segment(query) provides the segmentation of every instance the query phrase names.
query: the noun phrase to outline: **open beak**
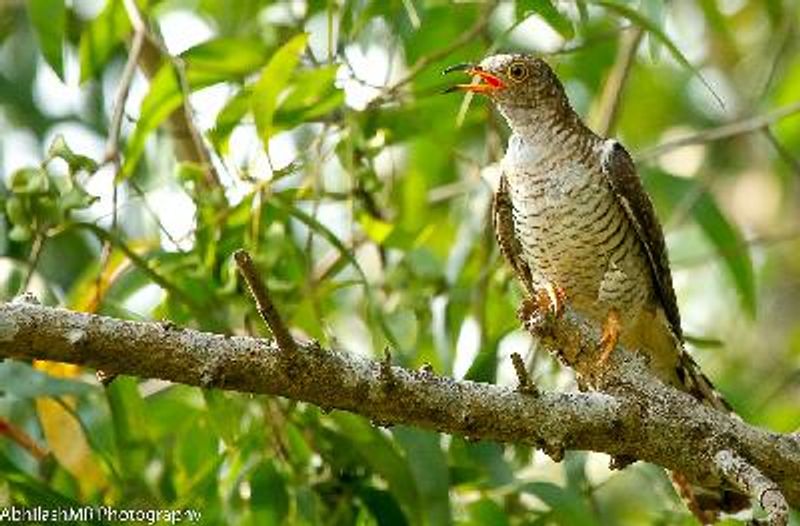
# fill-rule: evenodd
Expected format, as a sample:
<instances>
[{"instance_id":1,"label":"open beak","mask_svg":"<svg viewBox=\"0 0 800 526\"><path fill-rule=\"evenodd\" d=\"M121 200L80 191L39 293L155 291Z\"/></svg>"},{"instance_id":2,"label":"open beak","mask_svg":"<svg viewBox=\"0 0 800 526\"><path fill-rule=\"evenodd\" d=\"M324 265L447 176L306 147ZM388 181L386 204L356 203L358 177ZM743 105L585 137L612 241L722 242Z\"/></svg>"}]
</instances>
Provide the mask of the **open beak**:
<instances>
[{"instance_id":1,"label":"open beak","mask_svg":"<svg viewBox=\"0 0 800 526\"><path fill-rule=\"evenodd\" d=\"M479 67L474 65L473 64L457 64L449 67L443 71L443 74L448 74L455 71L463 71L467 74L473 76L477 81L470 84L457 84L445 90L444 93L450 93L456 91L465 91L486 94L505 88L505 85L500 78L483 70Z\"/></svg>"}]
</instances>

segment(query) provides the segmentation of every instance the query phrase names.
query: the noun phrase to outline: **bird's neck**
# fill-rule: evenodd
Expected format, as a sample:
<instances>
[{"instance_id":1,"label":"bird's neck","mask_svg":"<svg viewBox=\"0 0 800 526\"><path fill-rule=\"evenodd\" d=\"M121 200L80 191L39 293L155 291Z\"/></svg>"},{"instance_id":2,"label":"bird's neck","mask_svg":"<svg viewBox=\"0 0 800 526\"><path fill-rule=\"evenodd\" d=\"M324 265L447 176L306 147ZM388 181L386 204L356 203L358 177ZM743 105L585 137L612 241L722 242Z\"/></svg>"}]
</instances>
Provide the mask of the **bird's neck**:
<instances>
[{"instance_id":1,"label":"bird's neck","mask_svg":"<svg viewBox=\"0 0 800 526\"><path fill-rule=\"evenodd\" d=\"M562 149L569 148L577 154L595 147L600 138L584 125L580 118L568 104L561 104L548 107L533 108L520 106L510 106L506 105L499 108L511 128L514 135L532 147L542 151L547 151L554 148Z\"/></svg>"}]
</instances>

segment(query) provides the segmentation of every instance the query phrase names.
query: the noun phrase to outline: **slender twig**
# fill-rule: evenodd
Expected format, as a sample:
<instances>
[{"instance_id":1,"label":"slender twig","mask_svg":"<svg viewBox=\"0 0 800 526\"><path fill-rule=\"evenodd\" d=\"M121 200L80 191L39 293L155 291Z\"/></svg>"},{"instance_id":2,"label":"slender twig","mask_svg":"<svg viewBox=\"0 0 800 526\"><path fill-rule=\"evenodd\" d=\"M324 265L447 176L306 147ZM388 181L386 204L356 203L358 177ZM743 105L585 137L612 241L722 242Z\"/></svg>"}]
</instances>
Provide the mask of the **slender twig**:
<instances>
[{"instance_id":1,"label":"slender twig","mask_svg":"<svg viewBox=\"0 0 800 526\"><path fill-rule=\"evenodd\" d=\"M523 394L538 395L536 387L530 379L524 362L520 354L513 352L510 356L518 381L518 385L517 390Z\"/></svg>"},{"instance_id":2,"label":"slender twig","mask_svg":"<svg viewBox=\"0 0 800 526\"><path fill-rule=\"evenodd\" d=\"M29 257L28 268L22 281L19 294L25 292L29 287L38 266L41 255L46 239L46 234L37 230L34 236Z\"/></svg>"},{"instance_id":3,"label":"slender twig","mask_svg":"<svg viewBox=\"0 0 800 526\"><path fill-rule=\"evenodd\" d=\"M762 115L747 118L694 134L665 142L659 145L639 151L636 158L643 160L655 158L672 150L689 145L711 142L760 130L767 127L776 122L796 114L800 113L800 101L795 102Z\"/></svg>"},{"instance_id":4,"label":"slender twig","mask_svg":"<svg viewBox=\"0 0 800 526\"><path fill-rule=\"evenodd\" d=\"M625 86L630 71L633 65L635 55L644 32L642 27L638 26L631 31L621 32L621 40L614 63L606 81L592 116L590 120L597 134L604 137L613 131Z\"/></svg>"},{"instance_id":5,"label":"slender twig","mask_svg":"<svg viewBox=\"0 0 800 526\"><path fill-rule=\"evenodd\" d=\"M769 127L765 127L763 130L764 135L773 147L778 155L784 162L796 175L800 176L800 160L781 143Z\"/></svg>"},{"instance_id":6,"label":"slender twig","mask_svg":"<svg viewBox=\"0 0 800 526\"><path fill-rule=\"evenodd\" d=\"M297 344L284 323L271 300L267 287L259 275L251 256L244 250L240 249L235 252L234 257L240 272L245 280L257 307L259 314L272 333L280 349L289 352L297 351Z\"/></svg>"},{"instance_id":7,"label":"slender twig","mask_svg":"<svg viewBox=\"0 0 800 526\"><path fill-rule=\"evenodd\" d=\"M800 231L773 235L758 236L740 242L721 247L712 254L699 254L676 259L671 262L671 266L675 269L680 268L684 268L703 265L715 262L716 260L715 256L736 254L750 247L757 246L769 246L790 241L797 240L800 236Z\"/></svg>"},{"instance_id":8,"label":"slender twig","mask_svg":"<svg viewBox=\"0 0 800 526\"><path fill-rule=\"evenodd\" d=\"M25 450L38 460L41 460L48 455L48 451L41 446L24 431L3 418L0 418L0 436L5 436Z\"/></svg>"},{"instance_id":9,"label":"slender twig","mask_svg":"<svg viewBox=\"0 0 800 526\"><path fill-rule=\"evenodd\" d=\"M207 187L214 188L221 186L220 179L216 169L210 159L210 155L193 120L193 114L189 102L190 87L187 78L183 61L178 57L173 57L167 50L159 38L150 31L142 13L134 0L124 0L124 6L135 32L140 32L144 35L142 48L139 62L142 69L149 78L155 76L162 66L165 58L170 62L176 74L182 94L182 105L169 116L167 123L176 146L176 157L181 161L186 161L199 165L203 170L205 176L204 181Z\"/></svg>"},{"instance_id":10,"label":"slender twig","mask_svg":"<svg viewBox=\"0 0 800 526\"><path fill-rule=\"evenodd\" d=\"M121 134L121 130L124 111L144 41L145 35L143 30L137 29L134 34L127 61L122 72L115 96L112 115L109 127L109 132L106 144L106 160L116 160L119 156L119 142Z\"/></svg>"},{"instance_id":11,"label":"slender twig","mask_svg":"<svg viewBox=\"0 0 800 526\"><path fill-rule=\"evenodd\" d=\"M409 69L405 76L392 85L386 88L383 93L368 103L368 107L373 107L379 105L392 97L401 88L410 83L426 68L432 64L445 58L457 50L473 41L488 25L490 17L495 4L491 4L485 8L472 27L471 27L448 45L427 55L420 57Z\"/></svg>"},{"instance_id":12,"label":"slender twig","mask_svg":"<svg viewBox=\"0 0 800 526\"><path fill-rule=\"evenodd\" d=\"M746 460L732 451L727 449L718 452L715 456L714 461L722 476L736 487L752 497L758 502L767 514L769 526L785 526L788 522L789 506L779 487Z\"/></svg>"}]
</instances>

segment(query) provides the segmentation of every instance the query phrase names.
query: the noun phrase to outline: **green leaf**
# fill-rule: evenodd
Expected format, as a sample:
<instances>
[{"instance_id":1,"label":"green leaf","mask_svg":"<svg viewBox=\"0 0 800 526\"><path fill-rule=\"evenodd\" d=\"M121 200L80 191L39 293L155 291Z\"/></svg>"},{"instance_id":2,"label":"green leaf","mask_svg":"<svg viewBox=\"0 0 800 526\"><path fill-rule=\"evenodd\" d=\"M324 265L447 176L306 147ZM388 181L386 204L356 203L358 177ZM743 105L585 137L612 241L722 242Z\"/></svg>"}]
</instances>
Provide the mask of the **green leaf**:
<instances>
[{"instance_id":1,"label":"green leaf","mask_svg":"<svg viewBox=\"0 0 800 526\"><path fill-rule=\"evenodd\" d=\"M74 500L50 487L50 482L46 483L20 469L6 456L5 451L0 451L0 479L8 485L11 501L17 505L38 506L47 508L78 509L82 508L83 504ZM89 521L88 524L103 524L98 521ZM10 508L3 508L6 512L11 513ZM20 524L28 522L20 520Z\"/></svg>"},{"instance_id":2,"label":"green leaf","mask_svg":"<svg viewBox=\"0 0 800 526\"><path fill-rule=\"evenodd\" d=\"M295 69L301 55L305 49L308 39L308 34L302 33L292 38L275 53L263 70L254 88L252 103L252 110L255 118L256 128L259 136L267 151L270 137L274 134L273 125L273 119L278 103L278 97L285 88Z\"/></svg>"},{"instance_id":3,"label":"green leaf","mask_svg":"<svg viewBox=\"0 0 800 526\"><path fill-rule=\"evenodd\" d=\"M536 496L551 508L557 524L579 524L585 526L593 526L599 524L594 515L589 508L582 495L548 482L534 482L525 484L519 488L521 492L530 493Z\"/></svg>"},{"instance_id":4,"label":"green leaf","mask_svg":"<svg viewBox=\"0 0 800 526\"><path fill-rule=\"evenodd\" d=\"M132 135L125 146L124 161L119 177L120 182L131 176L144 150L147 138L171 113L179 108L183 101L183 97L176 71L171 63L163 65L151 82L149 90L142 102L139 119Z\"/></svg>"},{"instance_id":5,"label":"green leaf","mask_svg":"<svg viewBox=\"0 0 800 526\"><path fill-rule=\"evenodd\" d=\"M419 494L423 514L427 524L447 525L452 523L450 510L449 489L449 475L445 456L440 445L440 434L402 426L397 426L391 431L406 453L406 457L415 480Z\"/></svg>"},{"instance_id":6,"label":"green leaf","mask_svg":"<svg viewBox=\"0 0 800 526\"><path fill-rule=\"evenodd\" d=\"M403 526L408 524L407 520L394 497L390 492L369 487L360 487L358 491L358 495L370 511L378 526Z\"/></svg>"},{"instance_id":7,"label":"green leaf","mask_svg":"<svg viewBox=\"0 0 800 526\"><path fill-rule=\"evenodd\" d=\"M712 195L704 191L692 209L693 217L705 234L716 248L735 284L745 311L753 317L756 311L756 291L753 266L749 251L738 229L725 217Z\"/></svg>"},{"instance_id":8,"label":"green leaf","mask_svg":"<svg viewBox=\"0 0 800 526\"><path fill-rule=\"evenodd\" d=\"M571 40L574 36L574 28L572 22L556 8L550 0L515 0L515 12L516 20L520 21L533 14L539 15L543 19L566 40Z\"/></svg>"},{"instance_id":9,"label":"green leaf","mask_svg":"<svg viewBox=\"0 0 800 526\"><path fill-rule=\"evenodd\" d=\"M696 67L691 64L676 45L657 24L631 7L609 0L592 0L595 4L600 5L616 13L648 31L665 45L676 61L694 74L708 90L717 101L720 107L725 107L724 103L717 93L713 89L705 78Z\"/></svg>"},{"instance_id":10,"label":"green leaf","mask_svg":"<svg viewBox=\"0 0 800 526\"><path fill-rule=\"evenodd\" d=\"M267 48L261 40L249 38L222 37L206 41L183 52L181 56L185 63L187 80L192 90L199 89L221 82L230 81L240 81L248 75L258 70L268 59Z\"/></svg>"},{"instance_id":11,"label":"green leaf","mask_svg":"<svg viewBox=\"0 0 800 526\"><path fill-rule=\"evenodd\" d=\"M286 488L287 482L277 470L272 462L265 462L257 467L250 478L251 492L251 502L254 519L254 524L267 524L272 525L283 524L289 511L289 496Z\"/></svg>"},{"instance_id":12,"label":"green leaf","mask_svg":"<svg viewBox=\"0 0 800 526\"><path fill-rule=\"evenodd\" d=\"M28 0L28 12L44 57L47 62L62 81L64 80L63 59L63 46L66 23L66 9L64 0Z\"/></svg>"},{"instance_id":13,"label":"green leaf","mask_svg":"<svg viewBox=\"0 0 800 526\"><path fill-rule=\"evenodd\" d=\"M315 119L329 113L343 104L345 99L344 92L335 86L335 82L338 66L329 66L310 70L298 71L292 78L288 94L277 109L273 119L273 123L276 129L286 129L294 127L301 123Z\"/></svg>"},{"instance_id":14,"label":"green leaf","mask_svg":"<svg viewBox=\"0 0 800 526\"><path fill-rule=\"evenodd\" d=\"M28 167L19 169L11 174L9 184L9 188L13 194L47 194L50 189L50 180L48 174L44 169Z\"/></svg>"},{"instance_id":15,"label":"green leaf","mask_svg":"<svg viewBox=\"0 0 800 526\"><path fill-rule=\"evenodd\" d=\"M421 521L421 515L419 511L419 498L410 467L398 450L397 445L384 434L372 426L362 417L343 412L336 412L331 415L332 420L336 422L341 434L345 437L375 473L379 474L387 483L393 497L397 499L415 523ZM372 509L372 505L368 502L368 506Z\"/></svg>"},{"instance_id":16,"label":"green leaf","mask_svg":"<svg viewBox=\"0 0 800 526\"><path fill-rule=\"evenodd\" d=\"M20 362L6 361L0 364L0 392L19 398L33 398L41 396L60 396L68 394L87 394L93 389L86 383L74 380L54 377L32 368L28 365Z\"/></svg>"},{"instance_id":17,"label":"green leaf","mask_svg":"<svg viewBox=\"0 0 800 526\"><path fill-rule=\"evenodd\" d=\"M682 207L686 202L691 205L690 213L705 235L716 249L736 288L743 308L749 315L754 316L756 311L756 289L753 265L748 247L737 227L727 219L710 193L699 187L697 182L687 179L674 176L658 170L651 170L644 180L653 196L667 201L670 206Z\"/></svg>"},{"instance_id":18,"label":"green leaf","mask_svg":"<svg viewBox=\"0 0 800 526\"><path fill-rule=\"evenodd\" d=\"M112 382L105 391L109 404L117 449L124 472L133 478L142 479L148 459L147 453L149 441L147 420L145 414L144 402L139 392L137 381L129 377L119 377Z\"/></svg>"},{"instance_id":19,"label":"green leaf","mask_svg":"<svg viewBox=\"0 0 800 526\"><path fill-rule=\"evenodd\" d=\"M76 154L68 145L63 136L59 134L53 140L48 150L48 161L55 158L61 158L69 165L70 174L74 174L80 171L85 171L89 173L94 173L98 168L98 164L92 159L86 156L80 154Z\"/></svg>"},{"instance_id":20,"label":"green leaf","mask_svg":"<svg viewBox=\"0 0 800 526\"><path fill-rule=\"evenodd\" d=\"M214 127L208 132L209 139L217 151L221 154L227 153L228 149L230 136L233 131L247 114L251 110L252 88L248 86L243 88L227 101L218 114L216 120Z\"/></svg>"},{"instance_id":21,"label":"green leaf","mask_svg":"<svg viewBox=\"0 0 800 526\"><path fill-rule=\"evenodd\" d=\"M382 244L393 231L394 229L394 225L374 217L366 213L361 213L358 217L358 222L364 230L368 237L378 244Z\"/></svg>"},{"instance_id":22,"label":"green leaf","mask_svg":"<svg viewBox=\"0 0 800 526\"><path fill-rule=\"evenodd\" d=\"M505 512L501 506L489 498L485 498L471 503L467 506L467 510L469 517L469 521L465 524L477 526L508 526L509 522Z\"/></svg>"},{"instance_id":23,"label":"green leaf","mask_svg":"<svg viewBox=\"0 0 800 526\"><path fill-rule=\"evenodd\" d=\"M122 0L108 0L103 10L88 25L81 35L79 47L79 57L81 74L80 79L82 83L89 79L99 77L105 66L115 51L120 47L131 32L131 26L123 5Z\"/></svg>"}]
</instances>

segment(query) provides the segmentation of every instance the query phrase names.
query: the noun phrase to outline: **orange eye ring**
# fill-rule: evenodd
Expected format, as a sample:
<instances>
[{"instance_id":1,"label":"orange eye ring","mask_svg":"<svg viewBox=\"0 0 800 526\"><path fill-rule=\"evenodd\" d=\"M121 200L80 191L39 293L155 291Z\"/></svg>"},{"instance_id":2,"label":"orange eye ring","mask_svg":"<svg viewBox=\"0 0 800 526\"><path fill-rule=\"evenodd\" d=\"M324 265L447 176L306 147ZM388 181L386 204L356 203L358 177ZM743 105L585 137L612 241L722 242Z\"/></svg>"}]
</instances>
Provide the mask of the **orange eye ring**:
<instances>
[{"instance_id":1,"label":"orange eye ring","mask_svg":"<svg viewBox=\"0 0 800 526\"><path fill-rule=\"evenodd\" d=\"M529 75L529 69L526 65L521 62L514 62L508 66L507 71L507 77L511 80L515 82L521 82L525 80Z\"/></svg>"}]
</instances>

